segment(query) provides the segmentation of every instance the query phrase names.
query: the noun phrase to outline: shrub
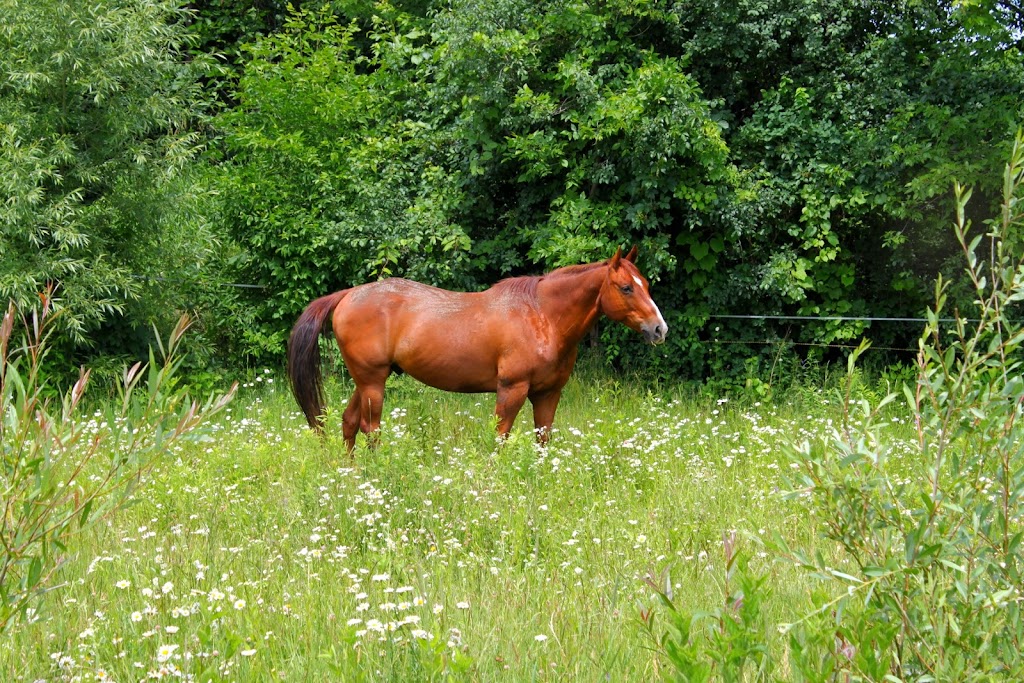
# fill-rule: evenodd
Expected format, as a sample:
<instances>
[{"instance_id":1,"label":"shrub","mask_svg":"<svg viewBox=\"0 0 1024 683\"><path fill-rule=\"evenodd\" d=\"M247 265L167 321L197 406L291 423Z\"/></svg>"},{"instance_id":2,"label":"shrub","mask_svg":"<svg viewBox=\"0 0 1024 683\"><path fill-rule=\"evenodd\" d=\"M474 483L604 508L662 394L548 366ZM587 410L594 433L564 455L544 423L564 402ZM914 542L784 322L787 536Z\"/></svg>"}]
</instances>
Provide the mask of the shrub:
<instances>
[{"instance_id":1,"label":"shrub","mask_svg":"<svg viewBox=\"0 0 1024 683\"><path fill-rule=\"evenodd\" d=\"M38 611L40 598L49 590L75 536L123 507L159 460L180 442L204 438L203 422L226 406L237 388L201 403L189 398L175 380L181 363L180 342L191 321L183 316L165 344L158 339L160 361L151 349L149 364L137 363L124 371L117 402L86 421L81 414L82 399L89 382L90 372L84 368L72 388L61 396L39 373L46 355L54 313L50 296L44 295L41 306L24 320L25 336L21 346L12 346L17 311L11 303L0 325L0 518L0 630L11 625L18 614L31 615Z\"/></svg>"},{"instance_id":2,"label":"shrub","mask_svg":"<svg viewBox=\"0 0 1024 683\"><path fill-rule=\"evenodd\" d=\"M1024 331L1015 308L1024 297L1024 258L1014 254L1014 234L1024 220L1018 195L1024 178L1024 135L1018 135L1005 175L1002 211L983 234L974 234L964 212L971 192L957 184L955 234L967 263L966 274L975 294L973 318L954 315L952 330L945 319L947 283L938 278L935 303L919 343L916 379L903 385L915 438L900 441L886 413L898 392L873 400L869 391L857 390L857 360L867 347L864 343L849 359L843 422L825 443L805 441L790 445L796 472L789 498L801 501L823 526L821 534L835 545L835 554L820 549L813 557L776 536L775 550L826 587L814 595L812 611L779 628L788 638L787 679L797 681L934 681L1019 680L1024 676L1021 541L1024 536L1024 379L1021 375ZM732 580L735 553L726 539L726 605L707 616L681 614L671 602L671 592L649 581L669 609L671 629L660 633L651 628L651 613L641 612L670 673L680 680L707 680L714 674L725 680L758 677L777 657L767 650L756 607L765 590L757 579ZM757 673L744 674L744 666L758 662ZM694 626L704 622L712 626L699 632Z\"/></svg>"},{"instance_id":3,"label":"shrub","mask_svg":"<svg viewBox=\"0 0 1024 683\"><path fill-rule=\"evenodd\" d=\"M794 495L806 496L825 524L824 535L839 545L842 561L838 570L820 557L812 559L791 552L810 572L845 585L840 597L823 603L817 612L834 616L817 625L834 633L831 656L811 658L819 667L861 679L965 680L1018 679L1024 671L1020 645L1024 632L1020 548L1024 493L1024 381L1020 375L1024 331L1014 308L1024 297L1024 260L1012 253L1012 238L1023 217L1018 197L1024 171L1024 139L1019 135L1004 177L1003 211L984 234L974 234L964 212L971 192L957 185L955 234L967 263L967 275L976 296L972 320L956 315L952 331L944 321L947 284L940 278L936 286L936 303L919 344L917 379L904 388L917 437L910 449L894 440L879 412L897 396L891 393L873 406L866 400L848 402L847 420L824 449L805 443L795 445L794 456L802 471ZM809 619L791 630L791 645L805 652L809 643L825 641L810 636ZM850 359L851 375L858 354Z\"/></svg>"}]
</instances>

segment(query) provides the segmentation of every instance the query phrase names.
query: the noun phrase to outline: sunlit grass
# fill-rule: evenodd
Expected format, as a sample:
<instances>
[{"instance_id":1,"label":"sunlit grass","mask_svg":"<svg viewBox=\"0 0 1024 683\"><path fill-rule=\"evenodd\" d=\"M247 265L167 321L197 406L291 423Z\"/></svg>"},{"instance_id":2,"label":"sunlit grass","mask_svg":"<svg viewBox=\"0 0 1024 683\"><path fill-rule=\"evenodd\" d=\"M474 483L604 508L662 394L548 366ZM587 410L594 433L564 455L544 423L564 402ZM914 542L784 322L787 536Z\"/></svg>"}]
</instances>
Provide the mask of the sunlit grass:
<instances>
[{"instance_id":1,"label":"sunlit grass","mask_svg":"<svg viewBox=\"0 0 1024 683\"><path fill-rule=\"evenodd\" d=\"M493 436L493 397L443 394L401 377L390 381L381 444L369 451L361 438L353 460L346 456L336 413L331 415L327 442L313 437L280 381L267 374L244 391L218 424L213 441L183 450L159 466L135 504L94 535L78 539L78 555L63 568L63 581L32 624L17 627L0 655L2 680L131 680L179 676L196 680L421 680L448 675L466 680L651 680L660 666L639 622L640 607L654 604L642 577L668 568L680 607L702 610L722 602L722 537L734 530L753 571L769 575L768 625L789 622L807 605L811 586L805 577L773 557L761 542L777 532L804 549L817 544L815 522L802 505L782 499L786 438L821 439L841 417L825 395L804 391L774 405L686 397L672 390L590 375L567 386L549 449L535 447L526 407L510 440L499 448ZM345 387L329 386L332 406L344 405Z\"/></svg>"}]
</instances>

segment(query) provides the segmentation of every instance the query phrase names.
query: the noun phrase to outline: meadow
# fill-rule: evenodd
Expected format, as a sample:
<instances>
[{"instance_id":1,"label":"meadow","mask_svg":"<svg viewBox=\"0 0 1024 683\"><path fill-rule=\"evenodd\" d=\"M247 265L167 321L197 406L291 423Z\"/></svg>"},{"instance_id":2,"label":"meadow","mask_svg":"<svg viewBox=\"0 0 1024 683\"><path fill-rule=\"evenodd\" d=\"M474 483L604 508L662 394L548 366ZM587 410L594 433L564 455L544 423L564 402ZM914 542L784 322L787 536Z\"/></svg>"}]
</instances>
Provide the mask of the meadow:
<instances>
[{"instance_id":1,"label":"meadow","mask_svg":"<svg viewBox=\"0 0 1024 683\"><path fill-rule=\"evenodd\" d=\"M400 377L390 379L380 445L371 451L361 436L353 459L343 450L338 411L329 415L329 439L323 444L308 430L281 378L268 370L245 384L204 443L180 445L157 466L131 506L73 540L75 552L40 611L12 632L0 656L0 679L26 681L123 681L149 679L334 681L341 680L633 681L657 679L666 663L654 635L667 632L650 578L685 612L721 608L728 594L724 540L747 563L746 572L763 578L761 614L765 640L784 650L780 627L809 613L816 582L770 549L773 534L809 552L833 553L807 504L784 496L792 442L823 442L842 418L842 398L817 389L794 390L770 404L695 396L677 388L594 372L577 373L566 389L549 448L535 445L527 407L506 444L494 442L493 396L445 394ZM346 389L339 380L328 386L329 403L340 411ZM888 429L911 440L911 428L895 415Z\"/></svg>"}]
</instances>

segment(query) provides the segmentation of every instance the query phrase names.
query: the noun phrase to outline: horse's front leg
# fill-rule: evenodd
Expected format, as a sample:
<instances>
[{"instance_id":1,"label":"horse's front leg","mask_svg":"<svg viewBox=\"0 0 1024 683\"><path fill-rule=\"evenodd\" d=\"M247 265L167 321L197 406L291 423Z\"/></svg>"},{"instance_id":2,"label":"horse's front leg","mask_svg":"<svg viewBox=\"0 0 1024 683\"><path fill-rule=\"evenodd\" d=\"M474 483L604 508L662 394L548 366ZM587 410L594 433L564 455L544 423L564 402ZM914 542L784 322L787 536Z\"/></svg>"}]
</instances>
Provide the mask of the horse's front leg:
<instances>
[{"instance_id":1,"label":"horse's front leg","mask_svg":"<svg viewBox=\"0 0 1024 683\"><path fill-rule=\"evenodd\" d=\"M542 445L546 445L549 439L556 410L560 399L562 387L548 391L529 395L533 407L535 430L538 442Z\"/></svg>"},{"instance_id":2,"label":"horse's front leg","mask_svg":"<svg viewBox=\"0 0 1024 683\"><path fill-rule=\"evenodd\" d=\"M520 410L525 402L529 391L529 386L527 382L509 382L499 381L495 413L498 420L497 431L499 438L504 440L511 429Z\"/></svg>"}]
</instances>

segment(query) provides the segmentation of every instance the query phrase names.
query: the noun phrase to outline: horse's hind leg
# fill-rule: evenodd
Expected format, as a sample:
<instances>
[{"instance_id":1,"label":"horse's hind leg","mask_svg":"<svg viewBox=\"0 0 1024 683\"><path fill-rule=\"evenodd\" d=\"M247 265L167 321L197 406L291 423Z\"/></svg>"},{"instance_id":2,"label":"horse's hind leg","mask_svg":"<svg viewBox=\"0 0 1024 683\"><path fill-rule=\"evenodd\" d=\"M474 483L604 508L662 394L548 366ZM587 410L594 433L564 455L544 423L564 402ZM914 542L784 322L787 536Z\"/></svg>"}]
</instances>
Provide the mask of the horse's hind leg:
<instances>
[{"instance_id":1,"label":"horse's hind leg","mask_svg":"<svg viewBox=\"0 0 1024 683\"><path fill-rule=\"evenodd\" d=\"M379 442L379 433L384 395L384 381L362 386L357 390L360 418L360 428L363 433L367 434L369 443L375 447Z\"/></svg>"},{"instance_id":2,"label":"horse's hind leg","mask_svg":"<svg viewBox=\"0 0 1024 683\"><path fill-rule=\"evenodd\" d=\"M358 428L367 435L371 446L378 442L377 433L380 426L383 404L385 383L391 371L390 365L349 363L349 369L355 383L356 389L349 407L353 412L353 416L358 416Z\"/></svg>"},{"instance_id":3,"label":"horse's hind leg","mask_svg":"<svg viewBox=\"0 0 1024 683\"><path fill-rule=\"evenodd\" d=\"M351 453L354 449L357 432L361 431L368 436L368 441L371 446L376 446L379 441L378 431L380 426L384 393L384 384L359 384L353 393L343 414L343 434L347 449Z\"/></svg>"},{"instance_id":4,"label":"horse's hind leg","mask_svg":"<svg viewBox=\"0 0 1024 683\"><path fill-rule=\"evenodd\" d=\"M356 435L359 429L361 420L360 401L360 393L357 388L353 393L343 414L343 433L347 451L351 454L354 448L355 444Z\"/></svg>"}]
</instances>

